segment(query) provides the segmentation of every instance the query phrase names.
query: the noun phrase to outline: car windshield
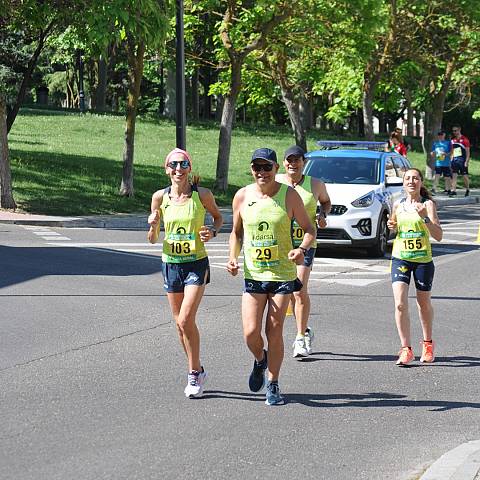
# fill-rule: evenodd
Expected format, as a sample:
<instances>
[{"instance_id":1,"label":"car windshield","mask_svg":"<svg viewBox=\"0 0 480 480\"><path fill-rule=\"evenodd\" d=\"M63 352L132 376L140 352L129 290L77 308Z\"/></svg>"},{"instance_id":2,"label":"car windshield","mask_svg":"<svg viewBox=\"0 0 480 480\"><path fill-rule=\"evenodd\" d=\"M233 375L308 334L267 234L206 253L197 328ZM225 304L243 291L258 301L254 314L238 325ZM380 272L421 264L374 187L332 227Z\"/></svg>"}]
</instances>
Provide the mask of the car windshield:
<instances>
[{"instance_id":1,"label":"car windshield","mask_svg":"<svg viewBox=\"0 0 480 480\"><path fill-rule=\"evenodd\" d=\"M327 183L350 184L379 184L379 162L377 158L353 157L311 157L306 166L305 170L305 174L318 178Z\"/></svg>"}]
</instances>

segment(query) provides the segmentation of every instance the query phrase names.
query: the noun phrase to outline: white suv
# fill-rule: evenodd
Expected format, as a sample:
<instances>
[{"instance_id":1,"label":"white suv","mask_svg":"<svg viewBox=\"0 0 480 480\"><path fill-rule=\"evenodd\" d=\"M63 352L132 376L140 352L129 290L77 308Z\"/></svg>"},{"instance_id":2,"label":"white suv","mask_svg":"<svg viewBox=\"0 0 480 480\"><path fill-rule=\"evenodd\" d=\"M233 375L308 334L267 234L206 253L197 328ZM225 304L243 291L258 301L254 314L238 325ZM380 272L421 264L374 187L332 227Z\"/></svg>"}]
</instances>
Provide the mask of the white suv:
<instances>
[{"instance_id":1,"label":"white suv","mask_svg":"<svg viewBox=\"0 0 480 480\"><path fill-rule=\"evenodd\" d=\"M306 154L307 163L304 170L305 174L318 178L325 182L332 204L332 209L327 219L327 227L317 230L318 247L340 245L366 249L368 254L375 257L384 256L390 234L387 225L387 216L391 211L394 202L403 195L403 175L410 167L408 160L395 152L383 152L385 142L320 141L321 150L312 151Z\"/></svg>"}]
</instances>

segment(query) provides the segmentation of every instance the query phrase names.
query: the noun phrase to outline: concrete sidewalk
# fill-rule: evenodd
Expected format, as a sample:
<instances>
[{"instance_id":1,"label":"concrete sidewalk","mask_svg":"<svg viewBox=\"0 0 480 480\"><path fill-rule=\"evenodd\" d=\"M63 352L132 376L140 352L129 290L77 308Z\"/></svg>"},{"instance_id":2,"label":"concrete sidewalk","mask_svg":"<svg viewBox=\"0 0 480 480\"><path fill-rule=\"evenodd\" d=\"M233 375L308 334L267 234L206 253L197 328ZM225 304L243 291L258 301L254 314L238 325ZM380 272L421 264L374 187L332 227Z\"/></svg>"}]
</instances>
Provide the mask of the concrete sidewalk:
<instances>
[{"instance_id":1,"label":"concrete sidewalk","mask_svg":"<svg viewBox=\"0 0 480 480\"><path fill-rule=\"evenodd\" d=\"M90 216L54 216L12 212L10 211L0 210L0 223L5 223L72 228L93 228L124 229L143 230L147 229L147 219L148 213L130 214L121 214ZM439 207L445 206L464 205L480 203L480 189L470 189L470 197L464 197L464 189L458 191L458 196L454 197L449 197L443 193L437 194L434 198ZM230 207L220 207L226 225L231 225L232 221L232 211ZM207 218L207 224L211 224L211 219Z\"/></svg>"}]
</instances>

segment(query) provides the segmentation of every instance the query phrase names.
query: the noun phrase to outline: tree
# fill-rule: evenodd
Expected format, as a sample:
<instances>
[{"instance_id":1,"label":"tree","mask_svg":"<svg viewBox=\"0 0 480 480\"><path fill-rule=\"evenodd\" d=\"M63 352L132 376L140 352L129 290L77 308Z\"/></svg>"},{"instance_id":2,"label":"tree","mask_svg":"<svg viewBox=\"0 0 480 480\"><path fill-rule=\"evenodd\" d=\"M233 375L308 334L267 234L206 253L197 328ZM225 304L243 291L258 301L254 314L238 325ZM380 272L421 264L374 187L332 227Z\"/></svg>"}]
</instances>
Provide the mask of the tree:
<instances>
[{"instance_id":1,"label":"tree","mask_svg":"<svg viewBox=\"0 0 480 480\"><path fill-rule=\"evenodd\" d=\"M11 38L20 38L23 43L32 47L30 58L22 65L21 71L22 75L18 79L16 97L7 117L7 127L9 132L22 104L34 70L49 37L77 20L84 8L87 0L78 1L54 0L47 2L31 0L20 1L8 0L4 3L5 10L3 14L4 22L4 33Z\"/></svg>"},{"instance_id":2,"label":"tree","mask_svg":"<svg viewBox=\"0 0 480 480\"><path fill-rule=\"evenodd\" d=\"M126 50L128 63L128 93L127 97L122 176L119 192L122 196L132 197L134 193L133 176L134 144L137 110L144 65L144 58L147 47L158 50L163 47L169 23L170 5L169 0L112 0L105 2L95 3L87 13L87 23L90 28L85 32L79 30L79 35L83 35L98 48L100 53L104 52L111 44L112 40L118 43L122 43Z\"/></svg>"},{"instance_id":3,"label":"tree","mask_svg":"<svg viewBox=\"0 0 480 480\"><path fill-rule=\"evenodd\" d=\"M225 69L229 71L228 80L225 85L224 100L220 127L215 189L223 192L227 190L228 184L228 171L232 132L235 115L237 99L242 87L242 67L247 57L254 51L264 48L268 36L276 26L292 14L295 1L278 0L269 2L265 1L256 2L252 5L252 1L226 0L226 5L219 31L222 46L221 57Z\"/></svg>"}]
</instances>

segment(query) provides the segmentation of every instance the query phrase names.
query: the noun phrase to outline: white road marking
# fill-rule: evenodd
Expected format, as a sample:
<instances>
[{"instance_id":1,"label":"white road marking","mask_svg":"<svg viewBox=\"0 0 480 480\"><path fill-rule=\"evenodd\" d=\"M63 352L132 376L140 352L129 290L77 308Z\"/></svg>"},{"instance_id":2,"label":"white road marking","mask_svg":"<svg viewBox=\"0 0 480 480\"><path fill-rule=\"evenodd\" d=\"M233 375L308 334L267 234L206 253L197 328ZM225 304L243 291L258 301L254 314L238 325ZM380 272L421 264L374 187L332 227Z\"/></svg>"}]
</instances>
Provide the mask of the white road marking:
<instances>
[{"instance_id":1,"label":"white road marking","mask_svg":"<svg viewBox=\"0 0 480 480\"><path fill-rule=\"evenodd\" d=\"M361 287L369 285L378 282L383 281L383 279L370 280L368 279L341 279L337 278L329 279L320 279L312 278L309 280L318 282L329 283L334 283L344 285L354 286Z\"/></svg>"},{"instance_id":2,"label":"white road marking","mask_svg":"<svg viewBox=\"0 0 480 480\"><path fill-rule=\"evenodd\" d=\"M47 237L42 237L46 240L53 241L69 241L70 239L70 238L62 236L55 237L49 236ZM70 246L70 243L66 244L62 246Z\"/></svg>"}]
</instances>

